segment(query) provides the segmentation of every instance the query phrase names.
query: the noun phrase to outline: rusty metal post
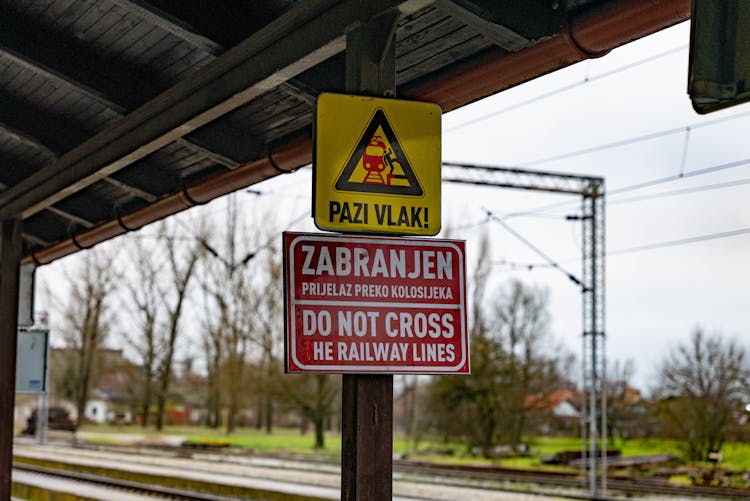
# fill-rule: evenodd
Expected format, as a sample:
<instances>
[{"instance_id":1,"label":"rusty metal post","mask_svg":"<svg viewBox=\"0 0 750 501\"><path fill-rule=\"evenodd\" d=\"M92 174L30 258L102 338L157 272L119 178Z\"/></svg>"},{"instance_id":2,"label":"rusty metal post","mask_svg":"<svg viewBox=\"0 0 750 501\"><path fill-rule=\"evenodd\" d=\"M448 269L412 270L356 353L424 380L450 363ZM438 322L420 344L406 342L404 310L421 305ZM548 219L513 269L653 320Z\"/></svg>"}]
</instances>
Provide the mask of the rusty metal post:
<instances>
[{"instance_id":1,"label":"rusty metal post","mask_svg":"<svg viewBox=\"0 0 750 501\"><path fill-rule=\"evenodd\" d=\"M19 271L21 252L21 222L15 218L0 222L0 500L10 499L12 483L11 484L15 390L19 280Z\"/></svg>"},{"instance_id":2,"label":"rusty metal post","mask_svg":"<svg viewBox=\"0 0 750 501\"><path fill-rule=\"evenodd\" d=\"M342 413L342 456L341 499L345 501L378 501L392 498L393 383L393 375L343 375ZM348 93L376 96L395 96L395 56L394 37L398 16L398 12L389 12L372 19L364 20L347 33L346 64L346 89Z\"/></svg>"}]
</instances>

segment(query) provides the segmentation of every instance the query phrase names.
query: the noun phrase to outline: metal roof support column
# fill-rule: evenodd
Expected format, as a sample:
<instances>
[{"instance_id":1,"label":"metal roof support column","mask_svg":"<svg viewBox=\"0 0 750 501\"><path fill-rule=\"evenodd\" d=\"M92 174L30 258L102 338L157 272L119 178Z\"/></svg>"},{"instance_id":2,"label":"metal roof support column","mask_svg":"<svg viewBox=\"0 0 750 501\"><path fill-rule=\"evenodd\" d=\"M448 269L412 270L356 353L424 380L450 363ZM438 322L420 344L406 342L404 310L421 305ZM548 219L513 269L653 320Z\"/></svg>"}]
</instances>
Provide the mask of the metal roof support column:
<instances>
[{"instance_id":1,"label":"metal roof support column","mask_svg":"<svg viewBox=\"0 0 750 501\"><path fill-rule=\"evenodd\" d=\"M342 458L341 499L345 501L375 501L392 498L393 382L393 375L343 375L342 427ZM346 63L346 89L349 93L391 97L395 95L395 49L394 36L399 13L395 11L383 14L373 19L364 19L347 34Z\"/></svg>"},{"instance_id":2,"label":"metal roof support column","mask_svg":"<svg viewBox=\"0 0 750 501\"><path fill-rule=\"evenodd\" d=\"M20 219L8 219L0 222L0 417L0 500L10 499L12 485L11 481L13 445L17 337L19 285L19 270L22 247L21 224Z\"/></svg>"}]
</instances>

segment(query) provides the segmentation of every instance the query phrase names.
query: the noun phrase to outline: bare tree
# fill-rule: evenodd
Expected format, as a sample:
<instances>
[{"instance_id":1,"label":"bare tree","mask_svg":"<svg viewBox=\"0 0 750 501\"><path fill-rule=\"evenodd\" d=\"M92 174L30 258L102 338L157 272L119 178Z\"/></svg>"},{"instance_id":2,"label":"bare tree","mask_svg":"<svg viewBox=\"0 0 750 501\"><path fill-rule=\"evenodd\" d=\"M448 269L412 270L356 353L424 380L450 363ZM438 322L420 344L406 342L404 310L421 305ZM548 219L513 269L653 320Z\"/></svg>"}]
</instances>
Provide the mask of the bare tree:
<instances>
[{"instance_id":1,"label":"bare tree","mask_svg":"<svg viewBox=\"0 0 750 501\"><path fill-rule=\"evenodd\" d=\"M419 388L419 375L404 375L400 377L401 380L400 389L394 400L394 404L399 403L401 408L403 409L401 415L395 414L394 417L395 424L399 424L407 437L413 441L411 445L416 446L419 440L421 430L418 426Z\"/></svg>"},{"instance_id":2,"label":"bare tree","mask_svg":"<svg viewBox=\"0 0 750 501\"><path fill-rule=\"evenodd\" d=\"M218 361L223 387L225 391L227 407L226 433L230 434L234 431L237 417L241 408L247 388L246 381L246 367L249 345L249 334L251 322L251 306L252 296L247 279L247 275L243 273L236 274L232 273L226 282L223 292L218 292L215 288L214 297L219 309L218 320L218 335L221 357Z\"/></svg>"},{"instance_id":3,"label":"bare tree","mask_svg":"<svg viewBox=\"0 0 750 501\"><path fill-rule=\"evenodd\" d=\"M259 350L259 361L262 384L258 392L259 425L262 425L267 433L271 433L273 425L274 402L274 394L278 392L276 385L282 370L279 353L283 328L283 266L280 258L280 254L274 246L264 253L261 268L256 286L256 306L253 312L253 328L251 332L251 340Z\"/></svg>"},{"instance_id":4,"label":"bare tree","mask_svg":"<svg viewBox=\"0 0 750 501\"><path fill-rule=\"evenodd\" d=\"M529 414L552 392L570 384L563 375L572 362L572 356L550 341L547 325L548 320L546 291L525 286L519 282L513 282L496 295L489 310L480 309L474 320L471 350L472 376L458 378L438 378L432 381L430 388L430 398L434 422L446 435L455 434L468 437L473 445L479 445L487 454L490 447L500 441L517 448L521 445L528 426ZM446 408L452 409L450 413L443 415ZM477 325L477 317L484 325Z\"/></svg>"},{"instance_id":5,"label":"bare tree","mask_svg":"<svg viewBox=\"0 0 750 501\"><path fill-rule=\"evenodd\" d=\"M499 401L495 388L499 376L495 362L497 352L500 348L497 342L489 337L484 308L485 290L491 271L489 239L485 231L480 241L477 263L472 281L471 312L470 321L472 376L437 378L431 380L427 393L428 407L432 425L447 438L469 435L471 443L487 448L491 446L494 440L498 424ZM451 409L451 413L446 413L444 409Z\"/></svg>"},{"instance_id":6,"label":"bare tree","mask_svg":"<svg viewBox=\"0 0 750 501\"><path fill-rule=\"evenodd\" d=\"M325 422L330 419L336 399L341 395L341 377L324 374L314 375L297 375L286 378L280 378L277 388L281 389L280 394L283 400L289 402L300 411L303 417L312 422L315 430L315 437L314 448L319 449L325 448Z\"/></svg>"},{"instance_id":7,"label":"bare tree","mask_svg":"<svg viewBox=\"0 0 750 501\"><path fill-rule=\"evenodd\" d=\"M190 283L194 276L197 264L204 253L204 247L201 242L203 237L199 236L187 245L180 245L174 229L164 222L160 227L160 234L165 238L159 239L164 244L167 256L169 279L169 289L163 292L163 297L166 320L166 332L162 348L164 353L158 366L156 395L157 413L156 427L163 430L168 392L171 381L176 343L180 330L180 321L182 317Z\"/></svg>"},{"instance_id":8,"label":"bare tree","mask_svg":"<svg viewBox=\"0 0 750 501\"><path fill-rule=\"evenodd\" d=\"M617 446L616 440L623 444L630 438L647 435L652 428L650 424L650 415L641 400L640 393L631 385L634 372L634 364L632 358L625 361L615 360L613 364L608 364L607 387L607 435L612 446Z\"/></svg>"},{"instance_id":9,"label":"bare tree","mask_svg":"<svg viewBox=\"0 0 750 501\"><path fill-rule=\"evenodd\" d=\"M202 324L202 343L206 366L206 376L207 380L206 389L206 405L208 414L207 425L215 429L220 426L222 405L221 393L220 372L223 360L222 337L222 328L220 322L213 322L214 316L212 312L213 298L210 291L210 285L204 281L202 286L203 290L207 292L204 296L204 312Z\"/></svg>"},{"instance_id":10,"label":"bare tree","mask_svg":"<svg viewBox=\"0 0 750 501\"><path fill-rule=\"evenodd\" d=\"M488 336L489 327L485 312L485 290L491 274L491 258L488 233L484 232L480 241L478 258L473 279L472 304L473 322L470 330L472 343L471 348L471 355L474 367L473 372L482 377L475 377L465 381L467 395L472 395L474 411L477 421L477 435L473 441L487 449L493 444L498 424L498 417L500 402L495 387L499 378L496 363L497 354L501 348L496 341ZM449 395L450 400L460 399L460 393Z\"/></svg>"},{"instance_id":11,"label":"bare tree","mask_svg":"<svg viewBox=\"0 0 750 501\"><path fill-rule=\"evenodd\" d=\"M129 253L131 257L133 268L133 275L131 281L127 284L128 294L128 306L133 312L137 330L124 332L124 336L129 343L136 351L140 359L141 373L139 378L140 386L138 393L140 400L140 411L142 415L142 426L147 427L149 423L151 406L154 400L155 386L155 379L159 358L161 351L158 323L161 306L162 292L158 286L160 278L160 267L156 260L153 246L146 245L142 239L136 239L132 245L133 252Z\"/></svg>"},{"instance_id":12,"label":"bare tree","mask_svg":"<svg viewBox=\"0 0 750 501\"><path fill-rule=\"evenodd\" d=\"M498 387L502 404L501 418L503 434L514 448L521 444L526 430L529 413L552 392L570 384L562 376L573 360L561 347L551 347L548 329L548 294L546 290L529 287L518 281L514 281L499 293L493 305L494 321L490 329L491 336L498 341L502 349L497 353L502 382Z\"/></svg>"},{"instance_id":13,"label":"bare tree","mask_svg":"<svg viewBox=\"0 0 750 501\"><path fill-rule=\"evenodd\" d=\"M67 303L64 308L64 325L62 330L66 347L74 353L73 365L66 373L69 396L73 398L77 411L78 427L83 423L85 409L92 381L96 376L99 355L113 322L113 312L110 304L119 278L115 265L115 256L101 248L96 248L82 254L82 259L74 271L66 273L70 286Z\"/></svg>"},{"instance_id":14,"label":"bare tree","mask_svg":"<svg viewBox=\"0 0 750 501\"><path fill-rule=\"evenodd\" d=\"M659 413L669 434L683 441L687 459L696 461L706 460L709 451L721 449L732 422L740 413L750 390L750 361L747 350L735 340L728 340L719 335L707 336L700 328L695 330L688 342L680 344L663 360L659 374L659 382L655 394L660 400Z\"/></svg>"},{"instance_id":15,"label":"bare tree","mask_svg":"<svg viewBox=\"0 0 750 501\"><path fill-rule=\"evenodd\" d=\"M202 280L206 316L203 339L207 359L208 377L208 402L211 414L210 423L217 427L223 403L227 408L226 433L234 432L237 417L248 397L249 358L255 354L260 359L267 348L263 343L261 314L268 294L275 295L275 290L267 284L263 267L257 265L256 254L268 248L269 217L258 218L260 222L251 232L245 224L240 224L237 210L236 199L232 196L227 198L226 229L224 245L211 245L207 240L202 243L213 259L206 261L203 267ZM253 393L262 395L267 393L265 386L266 381L261 381Z\"/></svg>"},{"instance_id":16,"label":"bare tree","mask_svg":"<svg viewBox=\"0 0 750 501\"><path fill-rule=\"evenodd\" d=\"M304 418L313 423L315 430L315 448L324 448L325 440L324 433L326 422L330 420L337 398L340 394L341 382L339 377L324 374L304 376L281 377L282 370L280 354L283 326L283 266L279 249L280 239L268 229L265 250L254 267L255 272L252 326L250 340L258 351L257 362L260 385L257 389L258 401L258 427L264 427L267 434L272 432L275 404L283 402L292 404Z\"/></svg>"},{"instance_id":17,"label":"bare tree","mask_svg":"<svg viewBox=\"0 0 750 501\"><path fill-rule=\"evenodd\" d=\"M484 312L484 308L485 294L487 283L491 275L490 248L489 236L486 231L482 233L479 244L477 260L474 274L472 278L471 317L472 325L470 332L472 339L480 338L486 336L487 327Z\"/></svg>"}]
</instances>

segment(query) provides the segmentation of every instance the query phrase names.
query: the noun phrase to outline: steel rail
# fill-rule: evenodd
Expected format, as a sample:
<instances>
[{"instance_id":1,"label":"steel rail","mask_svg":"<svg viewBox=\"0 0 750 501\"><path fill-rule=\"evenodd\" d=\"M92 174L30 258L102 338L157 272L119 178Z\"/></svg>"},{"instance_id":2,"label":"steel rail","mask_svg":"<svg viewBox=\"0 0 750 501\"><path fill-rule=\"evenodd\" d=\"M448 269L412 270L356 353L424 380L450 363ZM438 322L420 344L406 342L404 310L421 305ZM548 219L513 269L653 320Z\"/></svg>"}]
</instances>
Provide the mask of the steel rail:
<instances>
[{"instance_id":1,"label":"steel rail","mask_svg":"<svg viewBox=\"0 0 750 501\"><path fill-rule=\"evenodd\" d=\"M579 473L558 471L527 470L494 466L437 464L403 459L394 459L394 472L410 474L421 478L408 477L408 481L418 483L441 484L456 487L484 488L472 483L460 482L465 479L531 484L550 487L580 489L581 478ZM684 486L667 484L662 480L651 478L639 478L633 479L611 474L608 478L608 488L611 494L651 494L670 495L682 497L711 497L731 499L750 499L750 489L710 486ZM486 489L507 492L521 492L570 499L586 499L607 500L622 499L613 497L599 497L593 498L587 494L553 492L541 490L531 491L499 486ZM94 477L93 483L99 476L41 467L15 462L14 468L27 471L54 474L62 477L78 475ZM312 464L339 466L339 462L326 460L312 460L308 458L280 458L270 454L269 458ZM263 468L308 472L309 468L302 466L279 465L263 465ZM227 500L228 498L191 491L186 491L195 497L185 499ZM129 482L105 477L100 477L112 485ZM437 480L438 475L452 480ZM133 483L137 486L151 487L144 484ZM336 474L329 471L318 471L321 473ZM109 446L114 452L119 448ZM169 488L155 487L159 490Z\"/></svg>"},{"instance_id":2,"label":"steel rail","mask_svg":"<svg viewBox=\"0 0 750 501\"><path fill-rule=\"evenodd\" d=\"M437 474L482 480L502 480L560 487L574 487L579 488L581 484L581 476L577 473L530 470L485 466L428 464L397 459L394 463L394 471L431 475ZM682 497L704 497L708 496L735 499L750 499L750 489L709 486L683 486L666 484L661 480L651 478L631 479L609 475L608 480L608 490L624 493L659 494L674 495ZM592 499L591 496L583 495L581 499ZM594 499L609 499L601 496Z\"/></svg>"},{"instance_id":3,"label":"steel rail","mask_svg":"<svg viewBox=\"0 0 750 501\"><path fill-rule=\"evenodd\" d=\"M201 492L178 489L113 478L104 476L25 464L14 463L13 469L21 471L60 478L90 484L149 495L166 497L190 501L229 501L236 498L225 497Z\"/></svg>"},{"instance_id":4,"label":"steel rail","mask_svg":"<svg viewBox=\"0 0 750 501\"><path fill-rule=\"evenodd\" d=\"M78 482L148 495L158 496L190 501L229 501L236 500L236 497L225 497L207 493L164 487L153 484L148 484L118 479L111 477L38 466L34 465L15 463L13 468L20 471L66 479ZM429 479L410 479L406 481L417 483L428 483L432 485L443 485L453 487L464 487L481 490L515 493L523 492L524 494L553 497L557 499L569 499L586 500L591 498L584 494L577 494L554 492L520 490L511 488L483 486L464 482ZM418 469L409 472L424 475L424 469ZM596 498L601 501L617 501L613 498ZM432 499L409 495L409 499ZM481 480L499 480L495 477L486 477ZM302 468L289 468L290 470L309 471ZM577 482L571 487L578 487Z\"/></svg>"}]
</instances>

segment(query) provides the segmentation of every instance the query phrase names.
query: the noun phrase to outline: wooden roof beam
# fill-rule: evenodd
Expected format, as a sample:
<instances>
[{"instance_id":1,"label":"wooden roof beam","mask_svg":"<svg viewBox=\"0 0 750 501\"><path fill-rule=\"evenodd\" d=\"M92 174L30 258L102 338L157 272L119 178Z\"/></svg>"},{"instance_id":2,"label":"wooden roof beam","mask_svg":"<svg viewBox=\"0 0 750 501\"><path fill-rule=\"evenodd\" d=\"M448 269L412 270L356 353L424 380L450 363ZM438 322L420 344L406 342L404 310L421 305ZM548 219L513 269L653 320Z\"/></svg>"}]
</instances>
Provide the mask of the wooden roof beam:
<instances>
[{"instance_id":1,"label":"wooden roof beam","mask_svg":"<svg viewBox=\"0 0 750 501\"><path fill-rule=\"evenodd\" d=\"M94 227L100 221L94 221L85 215L81 215L79 211L73 212L69 209L65 209L55 206L50 206L45 209L59 219L63 220L68 225L76 225L86 229ZM13 172L18 166L18 162L2 157L0 160L0 172L7 173ZM14 177L6 175L0 182L0 190L6 190L10 188L8 181ZM95 204L102 206L109 206L109 202L104 201L93 195ZM33 167L24 164L28 171Z\"/></svg>"},{"instance_id":2,"label":"wooden roof beam","mask_svg":"<svg viewBox=\"0 0 750 501\"><path fill-rule=\"evenodd\" d=\"M53 206L51 206L46 208L46 210L55 215L71 223L79 225L85 228L90 228L94 226L93 222L88 220L85 218L72 213L68 211L63 210Z\"/></svg>"},{"instance_id":3,"label":"wooden roof beam","mask_svg":"<svg viewBox=\"0 0 750 501\"><path fill-rule=\"evenodd\" d=\"M69 195L141 159L241 106L343 50L347 28L359 22L362 16L371 17L395 8L408 12L413 12L429 4L429 0L349 0L335 2L331 0L308 0L296 4L288 11L210 64L196 72L45 168L0 194L0 218L18 215L29 217Z\"/></svg>"},{"instance_id":4,"label":"wooden roof beam","mask_svg":"<svg viewBox=\"0 0 750 501\"><path fill-rule=\"evenodd\" d=\"M440 9L471 28L507 51L516 52L560 33L565 12L564 2L544 0L436 0L435 5Z\"/></svg>"},{"instance_id":5,"label":"wooden roof beam","mask_svg":"<svg viewBox=\"0 0 750 501\"><path fill-rule=\"evenodd\" d=\"M199 33L196 28L147 2L143 0L111 0L116 4L132 13L174 35L193 46L198 48L213 56L218 57L227 49L219 42ZM310 88L295 78L279 85L285 92L308 104L314 105L319 91Z\"/></svg>"},{"instance_id":6,"label":"wooden roof beam","mask_svg":"<svg viewBox=\"0 0 750 501\"><path fill-rule=\"evenodd\" d=\"M23 229L27 230L23 232L22 237L33 244L43 247L49 247L53 243L49 241L29 232L28 227ZM6 185L0 182L0 190L8 189Z\"/></svg>"},{"instance_id":7,"label":"wooden roof beam","mask_svg":"<svg viewBox=\"0 0 750 501\"><path fill-rule=\"evenodd\" d=\"M22 232L22 238L33 244L43 247L46 247L52 244L48 241L37 236L27 232Z\"/></svg>"},{"instance_id":8,"label":"wooden roof beam","mask_svg":"<svg viewBox=\"0 0 750 501\"><path fill-rule=\"evenodd\" d=\"M159 9L147 1L141 0L111 0L113 3L156 26L172 34L194 46L210 54L217 56L224 52L224 47L220 44L206 36L198 33L196 29L184 21L175 17L164 11Z\"/></svg>"},{"instance_id":9,"label":"wooden roof beam","mask_svg":"<svg viewBox=\"0 0 750 501\"><path fill-rule=\"evenodd\" d=\"M41 152L51 160L55 160L61 155L91 135L84 132L66 122L32 107L20 105L13 103L5 96L0 93L0 131L10 135L16 140ZM149 202L155 201L158 197L154 194L121 180L106 176L103 181L133 196Z\"/></svg>"},{"instance_id":10,"label":"wooden roof beam","mask_svg":"<svg viewBox=\"0 0 750 501\"><path fill-rule=\"evenodd\" d=\"M141 199L149 203L155 202L158 198L157 196L149 192L120 180L116 179L110 175L102 179L102 181L123 191L130 194L130 196Z\"/></svg>"},{"instance_id":11,"label":"wooden roof beam","mask_svg":"<svg viewBox=\"0 0 750 501\"><path fill-rule=\"evenodd\" d=\"M288 81L283 83L280 87L283 91L292 96L307 104L314 106L316 105L318 95L320 94L320 91L309 86L298 79L291 79Z\"/></svg>"},{"instance_id":12,"label":"wooden roof beam","mask_svg":"<svg viewBox=\"0 0 750 501\"><path fill-rule=\"evenodd\" d=\"M108 62L99 59L93 54L80 55L80 49L69 46L64 40L48 40L42 41L26 36L22 38L20 30L33 31L33 26L15 26L0 17L0 55L27 69L48 79L75 90L108 109L119 118L126 116L131 110L141 105L159 93L153 85L134 75L117 68ZM178 138L183 145L228 168L233 169L246 159L234 158L214 145L220 135L209 131L203 131L200 145L194 143L188 138ZM262 150L262 144L256 139L254 144L250 139L250 145L256 148L259 155ZM89 65L80 64L82 60L91 61ZM95 67L98 71L92 71L89 67Z\"/></svg>"},{"instance_id":13,"label":"wooden roof beam","mask_svg":"<svg viewBox=\"0 0 750 501\"><path fill-rule=\"evenodd\" d=\"M465 24L475 31L483 35L497 45L511 52L515 52L524 48L529 45L529 40L512 30L504 26L488 20L454 0L436 0L435 4L438 8L457 20Z\"/></svg>"},{"instance_id":14,"label":"wooden roof beam","mask_svg":"<svg viewBox=\"0 0 750 501\"><path fill-rule=\"evenodd\" d=\"M199 129L190 135L190 141L183 138L177 141L200 152L208 158L231 169L235 169L245 162L256 160L263 149L263 145L256 139L246 135L241 138L232 138L238 135L237 131L231 131L229 127L214 123L213 127L217 128L216 138L206 137L205 129ZM117 5L126 10L183 40L183 41L208 53L215 59L226 51L225 47L219 42L206 35L200 33L186 22L162 10L145 0L113 0ZM280 85L289 94L309 104L314 105L319 92L294 79ZM224 144L211 150L209 144L215 143L217 139L226 137L237 139L228 144ZM232 158L218 153L218 151L230 151L244 145L241 151L234 151ZM248 152L248 146L253 147Z\"/></svg>"},{"instance_id":15,"label":"wooden roof beam","mask_svg":"<svg viewBox=\"0 0 750 501\"><path fill-rule=\"evenodd\" d=\"M38 139L25 131L17 128L3 121L2 116L2 110L0 110L0 133L10 137L17 142L23 144L32 149L37 151L45 156L49 159L55 159L57 156L50 148Z\"/></svg>"}]
</instances>

